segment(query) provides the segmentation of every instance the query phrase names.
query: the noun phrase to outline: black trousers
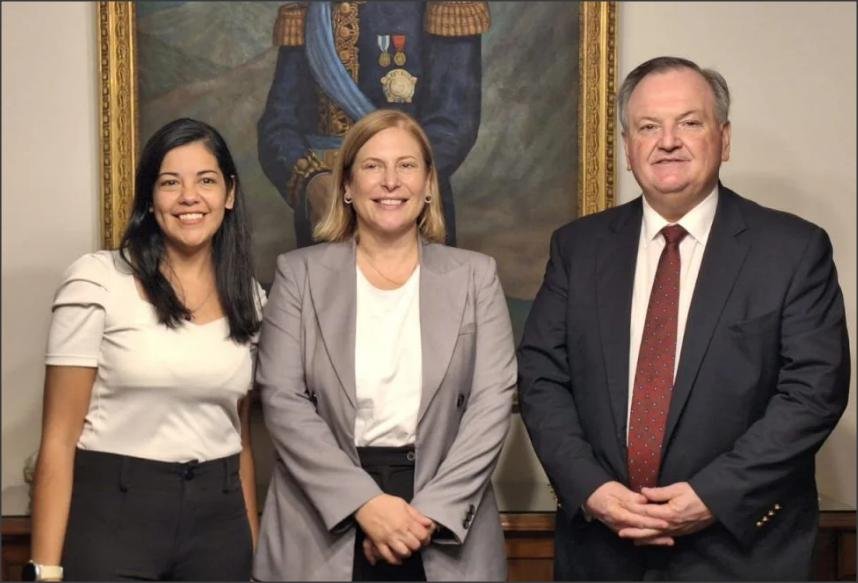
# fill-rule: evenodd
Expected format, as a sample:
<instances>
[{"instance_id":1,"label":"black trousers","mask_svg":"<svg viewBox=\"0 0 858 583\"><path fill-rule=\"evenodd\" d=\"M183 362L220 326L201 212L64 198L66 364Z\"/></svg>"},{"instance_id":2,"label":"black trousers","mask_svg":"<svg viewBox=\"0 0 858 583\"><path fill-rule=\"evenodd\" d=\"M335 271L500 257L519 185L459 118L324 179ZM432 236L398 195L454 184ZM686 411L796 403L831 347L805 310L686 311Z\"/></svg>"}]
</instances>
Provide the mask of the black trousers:
<instances>
[{"instance_id":1,"label":"black trousers","mask_svg":"<svg viewBox=\"0 0 858 583\"><path fill-rule=\"evenodd\" d=\"M65 580L168 580L249 581L251 572L252 539L239 477L239 454L206 462L170 463L94 451L76 450L72 498L62 561Z\"/></svg>"},{"instance_id":2,"label":"black trousers","mask_svg":"<svg viewBox=\"0 0 858 583\"><path fill-rule=\"evenodd\" d=\"M359 447L358 451L362 468L369 473L385 494L398 496L408 501L412 500L414 489L414 473L415 461L414 448L410 446L404 447ZM361 528L357 527L352 577L353 581L426 581L421 554L417 551L400 565L392 565L380 559L373 567L366 559L363 550L363 541L366 537Z\"/></svg>"}]
</instances>

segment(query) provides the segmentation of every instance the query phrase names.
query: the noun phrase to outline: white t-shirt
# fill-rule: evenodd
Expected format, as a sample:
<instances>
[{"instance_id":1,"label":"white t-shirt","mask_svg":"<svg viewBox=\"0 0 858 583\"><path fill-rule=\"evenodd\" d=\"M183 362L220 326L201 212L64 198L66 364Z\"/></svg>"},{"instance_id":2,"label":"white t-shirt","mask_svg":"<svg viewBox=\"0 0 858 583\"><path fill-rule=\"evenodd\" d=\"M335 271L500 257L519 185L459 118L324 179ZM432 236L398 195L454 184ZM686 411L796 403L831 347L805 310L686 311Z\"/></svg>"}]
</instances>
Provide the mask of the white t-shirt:
<instances>
[{"instance_id":1,"label":"white t-shirt","mask_svg":"<svg viewBox=\"0 0 858 583\"><path fill-rule=\"evenodd\" d=\"M355 348L355 365L357 408L354 437L356 446L403 446L415 443L417 422L422 386L422 364L419 303L419 265L404 285L394 290L383 290L373 287L357 266L357 288Z\"/></svg>"},{"instance_id":2,"label":"white t-shirt","mask_svg":"<svg viewBox=\"0 0 858 583\"><path fill-rule=\"evenodd\" d=\"M201 325L186 321L173 330L159 323L154 307L141 297L130 270L116 251L101 251L85 255L70 266L55 296L46 359L48 365L98 367L78 448L171 462L206 461L241 452L240 424L237 403L251 388L256 339L246 345L229 340L229 326L226 317ZM265 293L257 283L260 310Z\"/></svg>"}]
</instances>

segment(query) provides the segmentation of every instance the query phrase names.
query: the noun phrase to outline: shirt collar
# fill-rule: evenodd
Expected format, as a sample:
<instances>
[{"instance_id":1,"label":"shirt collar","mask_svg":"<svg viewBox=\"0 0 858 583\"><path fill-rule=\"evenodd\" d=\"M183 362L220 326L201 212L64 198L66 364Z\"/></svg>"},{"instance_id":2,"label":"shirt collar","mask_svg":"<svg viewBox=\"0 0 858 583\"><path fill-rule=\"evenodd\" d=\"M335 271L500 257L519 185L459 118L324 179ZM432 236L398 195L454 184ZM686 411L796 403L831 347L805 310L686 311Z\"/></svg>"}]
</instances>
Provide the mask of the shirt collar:
<instances>
[{"instance_id":1,"label":"shirt collar","mask_svg":"<svg viewBox=\"0 0 858 583\"><path fill-rule=\"evenodd\" d=\"M643 210L643 231L645 242L649 243L656 238L665 226L673 224L678 224L683 227L692 238L703 245L705 245L713 223L718 201L718 189L717 184L710 194L682 217L676 223L672 223L660 215L648 202L645 196L642 196Z\"/></svg>"}]
</instances>

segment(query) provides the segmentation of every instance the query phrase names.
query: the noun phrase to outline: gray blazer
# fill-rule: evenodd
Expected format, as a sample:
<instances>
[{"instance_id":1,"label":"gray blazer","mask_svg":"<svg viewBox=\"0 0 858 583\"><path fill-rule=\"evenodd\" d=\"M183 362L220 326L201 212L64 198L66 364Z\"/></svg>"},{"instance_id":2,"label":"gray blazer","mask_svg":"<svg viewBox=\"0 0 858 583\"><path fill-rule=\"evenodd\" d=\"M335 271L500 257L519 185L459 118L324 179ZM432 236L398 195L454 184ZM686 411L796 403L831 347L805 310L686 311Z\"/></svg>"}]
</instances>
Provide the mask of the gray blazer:
<instances>
[{"instance_id":1,"label":"gray blazer","mask_svg":"<svg viewBox=\"0 0 858 583\"><path fill-rule=\"evenodd\" d=\"M278 257L276 277L266 307L259 346L257 375L265 419L277 455L265 503L259 543L254 562L254 578L261 580L351 580L355 532L354 511L382 491L360 466L353 435L356 410L354 354L356 305L355 244L351 241L302 248ZM428 580L506 580L506 564L503 535L490 479L508 429L517 369L508 310L492 258L475 252L433 244L421 244L420 310L423 374L416 443L415 495L410 503L446 529L447 538L434 541L421 552Z\"/></svg>"}]
</instances>

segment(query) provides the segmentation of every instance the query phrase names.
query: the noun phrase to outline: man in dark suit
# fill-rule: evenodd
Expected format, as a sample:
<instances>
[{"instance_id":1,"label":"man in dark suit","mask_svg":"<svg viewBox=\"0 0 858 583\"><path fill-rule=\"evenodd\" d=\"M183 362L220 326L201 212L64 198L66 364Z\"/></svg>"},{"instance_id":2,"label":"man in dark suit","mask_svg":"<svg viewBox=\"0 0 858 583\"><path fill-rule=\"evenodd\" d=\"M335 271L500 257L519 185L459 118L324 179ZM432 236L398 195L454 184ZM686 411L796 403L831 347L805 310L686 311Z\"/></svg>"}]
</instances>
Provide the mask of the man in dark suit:
<instances>
[{"instance_id":1,"label":"man in dark suit","mask_svg":"<svg viewBox=\"0 0 858 583\"><path fill-rule=\"evenodd\" d=\"M534 302L519 350L520 409L537 453L558 496L555 574L556 579L807 579L819 520L813 457L840 418L847 402L850 366L843 304L827 235L822 229L797 217L756 205L721 185L717 171L730 152L729 91L722 76L682 58L662 57L645 62L628 75L617 95L627 162L644 194L632 202L570 223L553 234L544 282Z\"/></svg>"}]
</instances>

